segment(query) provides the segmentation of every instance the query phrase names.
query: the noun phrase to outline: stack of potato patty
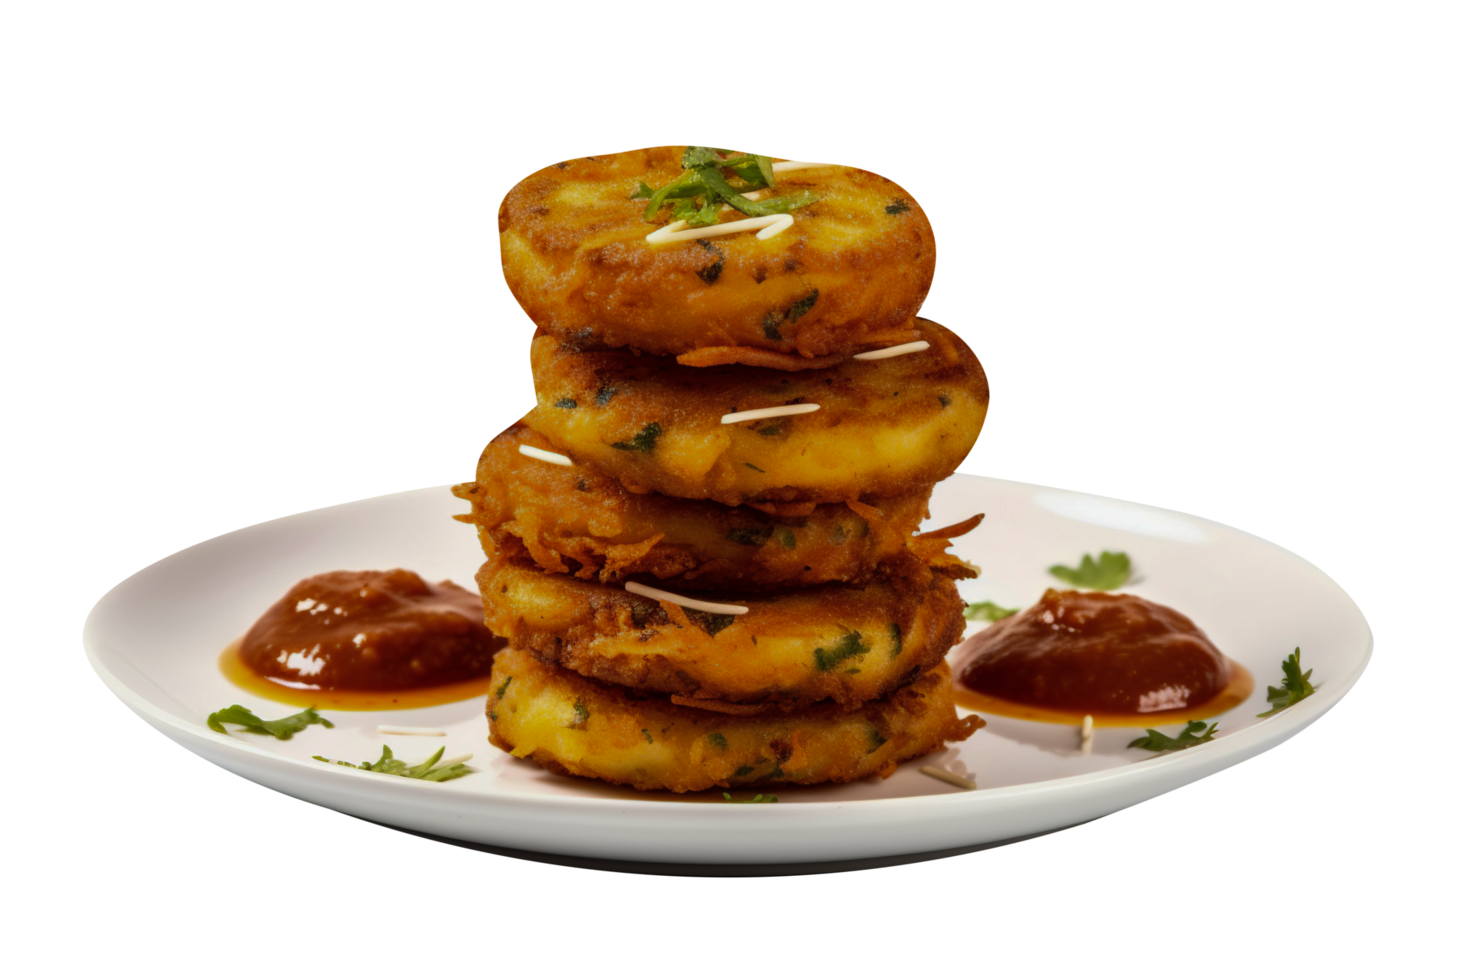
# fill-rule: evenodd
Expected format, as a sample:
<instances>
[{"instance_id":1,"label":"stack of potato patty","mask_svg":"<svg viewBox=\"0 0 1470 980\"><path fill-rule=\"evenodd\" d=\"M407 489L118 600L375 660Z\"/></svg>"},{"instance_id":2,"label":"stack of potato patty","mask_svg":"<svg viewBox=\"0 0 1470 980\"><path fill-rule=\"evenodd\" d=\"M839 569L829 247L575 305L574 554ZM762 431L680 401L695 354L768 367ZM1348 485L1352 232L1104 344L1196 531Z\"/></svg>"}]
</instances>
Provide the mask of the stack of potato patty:
<instances>
[{"instance_id":1,"label":"stack of potato patty","mask_svg":"<svg viewBox=\"0 0 1470 980\"><path fill-rule=\"evenodd\" d=\"M935 268L932 230L917 203L892 181L854 168L797 163L701 147L662 147L557 163L524 179L504 200L498 222L506 282L537 326L531 352L538 406L484 449L474 482L454 488L468 502L488 559L477 576L490 629L510 641L495 661L487 710L491 743L558 773L670 791L838 782L891 773L899 763L969 736L983 722L956 716L945 655L963 633L963 606L953 581L976 573L946 551L950 538L975 528L980 517L920 535L933 485L953 472L978 437L989 401L984 371L963 340L917 315Z\"/></svg>"}]
</instances>

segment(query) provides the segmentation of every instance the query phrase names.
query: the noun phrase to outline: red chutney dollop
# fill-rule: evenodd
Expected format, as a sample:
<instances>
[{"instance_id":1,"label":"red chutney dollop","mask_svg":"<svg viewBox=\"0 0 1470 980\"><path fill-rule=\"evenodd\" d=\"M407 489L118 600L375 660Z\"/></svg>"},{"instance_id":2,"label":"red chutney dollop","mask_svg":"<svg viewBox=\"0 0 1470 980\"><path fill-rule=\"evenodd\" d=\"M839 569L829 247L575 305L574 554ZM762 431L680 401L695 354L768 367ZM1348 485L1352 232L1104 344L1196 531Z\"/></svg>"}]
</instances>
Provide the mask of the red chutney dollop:
<instances>
[{"instance_id":1,"label":"red chutney dollop","mask_svg":"<svg viewBox=\"0 0 1470 980\"><path fill-rule=\"evenodd\" d=\"M960 684L977 692L1026 705L1088 713L1141 714L1189 708L1205 703L1224 689L1231 679L1232 665L1191 620L1170 608L1133 595L1048 590L1037 605L995 624L975 637L969 654L959 667Z\"/></svg>"},{"instance_id":2,"label":"red chutney dollop","mask_svg":"<svg viewBox=\"0 0 1470 980\"><path fill-rule=\"evenodd\" d=\"M399 690L446 684L490 675L494 653L505 643L485 627L480 597L448 581L431 586L410 570L395 569L387 571L335 571L313 576L298 583L254 624L241 643L239 657L254 673L295 686L332 690Z\"/></svg>"}]
</instances>

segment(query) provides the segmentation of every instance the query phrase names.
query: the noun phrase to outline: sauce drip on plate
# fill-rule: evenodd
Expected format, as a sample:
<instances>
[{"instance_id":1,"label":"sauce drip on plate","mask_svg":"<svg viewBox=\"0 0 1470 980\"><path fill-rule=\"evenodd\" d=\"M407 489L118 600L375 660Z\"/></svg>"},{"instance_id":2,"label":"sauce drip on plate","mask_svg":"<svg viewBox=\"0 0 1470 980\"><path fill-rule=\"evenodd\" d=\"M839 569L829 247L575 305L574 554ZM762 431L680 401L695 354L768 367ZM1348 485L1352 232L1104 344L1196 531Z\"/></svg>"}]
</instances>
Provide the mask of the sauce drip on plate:
<instances>
[{"instance_id":1,"label":"sauce drip on plate","mask_svg":"<svg viewBox=\"0 0 1470 980\"><path fill-rule=\"evenodd\" d=\"M1211 717L1239 704L1252 690L1249 672L1223 655L1191 620L1171 608L1131 595L1048 590L1036 605L992 626L960 646L958 701L973 709L1037 720L1077 724L1089 713L1098 726L1127 726Z\"/></svg>"},{"instance_id":2,"label":"sauce drip on plate","mask_svg":"<svg viewBox=\"0 0 1470 980\"><path fill-rule=\"evenodd\" d=\"M387 571L335 571L313 576L298 583L254 624L244 638L225 652L220 665L232 681L251 690L288 703L355 709L422 706L484 695L495 651L505 644L485 627L480 597L448 581L431 586L410 570L395 569Z\"/></svg>"}]
</instances>

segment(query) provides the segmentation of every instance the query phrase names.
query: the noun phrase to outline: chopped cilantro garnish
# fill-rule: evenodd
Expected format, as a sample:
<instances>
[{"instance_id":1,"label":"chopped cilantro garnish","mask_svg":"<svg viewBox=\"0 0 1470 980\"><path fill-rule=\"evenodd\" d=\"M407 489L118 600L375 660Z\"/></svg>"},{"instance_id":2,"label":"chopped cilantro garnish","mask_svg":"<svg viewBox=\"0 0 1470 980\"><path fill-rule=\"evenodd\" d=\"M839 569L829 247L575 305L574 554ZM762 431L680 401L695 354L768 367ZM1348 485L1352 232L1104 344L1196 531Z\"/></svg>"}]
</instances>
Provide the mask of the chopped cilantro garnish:
<instances>
[{"instance_id":1,"label":"chopped cilantro garnish","mask_svg":"<svg viewBox=\"0 0 1470 980\"><path fill-rule=\"evenodd\" d=\"M796 540L793 532L790 528L781 527L776 530L776 536L779 543L788 550L795 549L796 545Z\"/></svg>"},{"instance_id":2,"label":"chopped cilantro garnish","mask_svg":"<svg viewBox=\"0 0 1470 980\"><path fill-rule=\"evenodd\" d=\"M643 219L653 223L665 204L670 207L673 220L683 220L691 227L710 225L718 221L721 205L727 205L747 216L754 217L790 212L815 203L821 198L806 190L756 201L745 199L742 194L761 188L775 188L776 178L770 156L733 153L713 148L692 146L686 149L681 162L685 172L669 183L655 190L641 181L631 199L648 199ZM734 183L724 175L727 171L733 174Z\"/></svg>"},{"instance_id":3,"label":"chopped cilantro garnish","mask_svg":"<svg viewBox=\"0 0 1470 980\"><path fill-rule=\"evenodd\" d=\"M965 618L972 621L982 619L992 623L1016 614L1020 610L1015 608L1005 608L989 600L985 600L967 605L964 611Z\"/></svg>"},{"instance_id":4,"label":"chopped cilantro garnish","mask_svg":"<svg viewBox=\"0 0 1470 980\"><path fill-rule=\"evenodd\" d=\"M890 215L895 215L907 212L911 209L907 201L897 197L893 202L885 207L885 212Z\"/></svg>"},{"instance_id":5,"label":"chopped cilantro garnish","mask_svg":"<svg viewBox=\"0 0 1470 980\"><path fill-rule=\"evenodd\" d=\"M899 623L891 623L889 629L893 646L890 655L890 659L898 657L902 650L903 640L903 633Z\"/></svg>"},{"instance_id":6,"label":"chopped cilantro garnish","mask_svg":"<svg viewBox=\"0 0 1470 980\"><path fill-rule=\"evenodd\" d=\"M1114 590L1125 584L1131 573L1131 561L1126 553L1103 551L1095 561L1091 555L1084 555L1079 566L1075 569L1060 565L1051 566L1047 571L1055 577L1076 587L1104 591Z\"/></svg>"},{"instance_id":7,"label":"chopped cilantro garnish","mask_svg":"<svg viewBox=\"0 0 1470 980\"><path fill-rule=\"evenodd\" d=\"M573 705L574 721L567 727L579 729L584 728L590 716L590 711L586 706L582 700L578 699Z\"/></svg>"},{"instance_id":8,"label":"chopped cilantro garnish","mask_svg":"<svg viewBox=\"0 0 1470 980\"><path fill-rule=\"evenodd\" d=\"M326 728L334 728L333 723L319 715L312 707L297 714L280 719L268 721L260 718L246 708L236 704L209 715L205 723L211 730L224 734L229 734L224 723L240 725L243 731L254 734L270 735L280 740L288 740L295 734L314 724L319 724Z\"/></svg>"},{"instance_id":9,"label":"chopped cilantro garnish","mask_svg":"<svg viewBox=\"0 0 1470 980\"><path fill-rule=\"evenodd\" d=\"M558 399L554 403L554 407L565 409L574 409L578 406L575 399L567 397Z\"/></svg>"},{"instance_id":10,"label":"chopped cilantro garnish","mask_svg":"<svg viewBox=\"0 0 1470 980\"><path fill-rule=\"evenodd\" d=\"M1213 723L1206 727L1206 722L1190 720L1177 737L1169 737L1154 729L1146 729L1146 735L1130 742L1128 747L1137 747L1156 752L1172 751L1187 748L1213 739L1218 726Z\"/></svg>"},{"instance_id":11,"label":"chopped cilantro garnish","mask_svg":"<svg viewBox=\"0 0 1470 980\"><path fill-rule=\"evenodd\" d=\"M467 775L476 771L460 763L435 768L445 750L442 746L430 757L422 763L411 767L406 763L395 758L390 748L385 744L378 762L364 762L358 765L336 759L335 764L350 768L433 782L441 782ZM317 760L329 763L335 762L322 756L311 756Z\"/></svg>"},{"instance_id":12,"label":"chopped cilantro garnish","mask_svg":"<svg viewBox=\"0 0 1470 980\"><path fill-rule=\"evenodd\" d=\"M752 798L743 800L733 798L729 792L723 792L724 801L729 803L746 804L778 803L778 798L772 795L757 793Z\"/></svg>"},{"instance_id":13,"label":"chopped cilantro garnish","mask_svg":"<svg viewBox=\"0 0 1470 980\"><path fill-rule=\"evenodd\" d=\"M1313 670L1301 671L1299 646L1282 664L1284 676L1281 687L1268 686L1267 701L1273 706L1267 712L1261 713L1256 717L1268 717L1306 698L1315 692L1315 687L1309 682Z\"/></svg>"},{"instance_id":14,"label":"chopped cilantro garnish","mask_svg":"<svg viewBox=\"0 0 1470 980\"><path fill-rule=\"evenodd\" d=\"M744 465L749 468L756 471L762 473L767 472L751 463L745 461Z\"/></svg>"},{"instance_id":15,"label":"chopped cilantro garnish","mask_svg":"<svg viewBox=\"0 0 1470 980\"><path fill-rule=\"evenodd\" d=\"M862 642L862 634L857 631L851 631L842 637L830 651L825 648L818 648L813 652L817 670L828 673L845 660L870 651L870 646Z\"/></svg>"},{"instance_id":16,"label":"chopped cilantro garnish","mask_svg":"<svg viewBox=\"0 0 1470 980\"><path fill-rule=\"evenodd\" d=\"M495 691L495 698L502 698L514 678L513 676L508 676L500 686Z\"/></svg>"},{"instance_id":17,"label":"chopped cilantro garnish","mask_svg":"<svg viewBox=\"0 0 1470 980\"><path fill-rule=\"evenodd\" d=\"M648 744L652 745L654 742L653 738L649 729L645 728L641 730L641 732Z\"/></svg>"},{"instance_id":18,"label":"chopped cilantro garnish","mask_svg":"<svg viewBox=\"0 0 1470 980\"><path fill-rule=\"evenodd\" d=\"M707 739L713 747L722 752L726 750L728 746L727 739L722 733L716 732L708 734Z\"/></svg>"},{"instance_id":19,"label":"chopped cilantro garnish","mask_svg":"<svg viewBox=\"0 0 1470 980\"><path fill-rule=\"evenodd\" d=\"M602 384L596 392L594 400L598 407L605 407L617 393L618 389L610 384Z\"/></svg>"},{"instance_id":20,"label":"chopped cilantro garnish","mask_svg":"<svg viewBox=\"0 0 1470 980\"><path fill-rule=\"evenodd\" d=\"M629 441L617 442L612 444L612 448L649 454L653 451L656 441L662 434L661 425L657 422L652 422L645 425L640 432Z\"/></svg>"},{"instance_id":21,"label":"chopped cilantro garnish","mask_svg":"<svg viewBox=\"0 0 1470 980\"><path fill-rule=\"evenodd\" d=\"M746 776L753 772L754 768L748 765L741 765L735 772L733 776L737 778Z\"/></svg>"}]
</instances>

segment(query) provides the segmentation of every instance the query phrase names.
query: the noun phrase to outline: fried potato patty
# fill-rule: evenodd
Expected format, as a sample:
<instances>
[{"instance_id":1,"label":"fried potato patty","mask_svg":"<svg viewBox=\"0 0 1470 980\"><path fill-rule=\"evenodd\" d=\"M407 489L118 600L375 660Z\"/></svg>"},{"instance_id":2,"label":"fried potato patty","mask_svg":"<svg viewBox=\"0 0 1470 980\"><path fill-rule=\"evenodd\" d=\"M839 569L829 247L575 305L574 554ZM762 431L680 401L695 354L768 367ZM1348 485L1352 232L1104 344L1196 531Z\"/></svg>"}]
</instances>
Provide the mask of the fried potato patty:
<instances>
[{"instance_id":1,"label":"fried potato patty","mask_svg":"<svg viewBox=\"0 0 1470 980\"><path fill-rule=\"evenodd\" d=\"M531 175L512 188L498 211L502 259L507 285L535 324L561 338L678 356L701 348L732 347L784 352L803 357L844 354L906 342L934 275L934 235L922 210L908 193L891 181L859 169L835 166L779 174L774 194L810 191L822 200L793 212L794 226L764 241L747 232L653 246L644 237L669 220L665 211L654 225L644 220L645 201L631 199L642 181L655 188L680 177L683 147L658 147L557 163ZM730 210L726 220L743 216Z\"/></svg>"},{"instance_id":2,"label":"fried potato patty","mask_svg":"<svg viewBox=\"0 0 1470 980\"><path fill-rule=\"evenodd\" d=\"M489 628L515 646L531 650L539 658L609 683L675 695L689 703L709 702L710 710L789 710L829 698L849 707L884 695L942 659L964 632L963 604L952 581L907 555L866 586L827 585L781 594L702 593L700 599L748 606L744 615L718 615L644 597L621 588L545 573L520 556L499 552L483 565L477 576Z\"/></svg>"},{"instance_id":3,"label":"fried potato patty","mask_svg":"<svg viewBox=\"0 0 1470 980\"><path fill-rule=\"evenodd\" d=\"M600 683L540 662L527 651L507 648L496 657L487 709L491 743L519 758L527 758L556 773L604 780L645 790L696 791L711 788L846 782L872 775L889 776L899 763L967 738L985 724L978 716L956 717L949 667L943 661L883 700L872 701L850 710L828 702L793 713L738 717L716 714Z\"/></svg>"},{"instance_id":4,"label":"fried potato patty","mask_svg":"<svg viewBox=\"0 0 1470 980\"><path fill-rule=\"evenodd\" d=\"M523 420L573 459L620 478L629 489L734 505L790 502L835 503L857 498L892 497L916 493L952 473L974 444L985 418L990 393L982 366L962 340L936 323L919 320L921 337L931 345L927 350L876 361L848 360L822 371L778 372L740 365L698 368L623 350L582 351L541 332L532 342L532 364L538 404ZM797 404L817 404L818 411L722 425L724 414Z\"/></svg>"},{"instance_id":5,"label":"fried potato patty","mask_svg":"<svg viewBox=\"0 0 1470 980\"><path fill-rule=\"evenodd\" d=\"M912 537L927 514L928 489L903 496L860 503L817 505L809 515L782 518L749 508L649 494L632 494L619 482L586 465L561 466L521 454L520 446L555 451L553 444L519 422L495 438L480 456L475 482L456 486L453 493L471 503L472 511L460 519L476 524L489 554L518 545L545 571L614 584L637 574L655 577L671 588L757 590L810 586L830 582L865 583L883 562L894 560L910 546L935 565L953 558L942 553L950 541ZM963 577L973 574L956 563L949 566Z\"/></svg>"}]
</instances>

